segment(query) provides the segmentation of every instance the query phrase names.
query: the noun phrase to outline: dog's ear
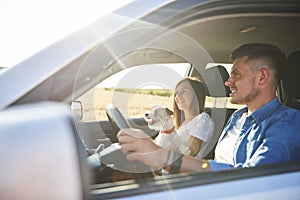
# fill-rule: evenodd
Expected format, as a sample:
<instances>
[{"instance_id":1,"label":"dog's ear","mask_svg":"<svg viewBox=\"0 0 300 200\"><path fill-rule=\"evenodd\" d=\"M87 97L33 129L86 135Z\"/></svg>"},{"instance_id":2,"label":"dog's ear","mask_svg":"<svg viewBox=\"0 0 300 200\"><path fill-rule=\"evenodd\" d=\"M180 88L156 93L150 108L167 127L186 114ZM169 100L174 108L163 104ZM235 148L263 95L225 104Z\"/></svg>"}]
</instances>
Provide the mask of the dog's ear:
<instances>
[{"instance_id":1,"label":"dog's ear","mask_svg":"<svg viewBox=\"0 0 300 200\"><path fill-rule=\"evenodd\" d=\"M173 115L173 110L172 112L169 108L165 108L166 113L169 115Z\"/></svg>"}]
</instances>

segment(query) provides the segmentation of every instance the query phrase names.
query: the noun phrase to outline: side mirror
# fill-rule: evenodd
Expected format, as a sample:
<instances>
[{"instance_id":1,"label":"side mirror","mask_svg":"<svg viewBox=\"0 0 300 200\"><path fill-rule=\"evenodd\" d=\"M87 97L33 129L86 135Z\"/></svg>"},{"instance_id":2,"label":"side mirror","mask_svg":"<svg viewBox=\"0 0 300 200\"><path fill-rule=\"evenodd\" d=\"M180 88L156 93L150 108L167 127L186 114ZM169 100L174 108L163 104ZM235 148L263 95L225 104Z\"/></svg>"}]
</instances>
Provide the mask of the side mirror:
<instances>
[{"instance_id":1,"label":"side mirror","mask_svg":"<svg viewBox=\"0 0 300 200\"><path fill-rule=\"evenodd\" d=\"M85 151L74 126L74 122L68 105L56 102L39 102L36 103L13 106L0 112L0 156L0 191L1 195L0 199L90 199L90 172L87 164ZM19 156L21 152L25 156Z\"/></svg>"},{"instance_id":2,"label":"side mirror","mask_svg":"<svg viewBox=\"0 0 300 200\"><path fill-rule=\"evenodd\" d=\"M79 101L73 101L71 104L71 108L75 121L79 121L82 120L83 116L83 112L82 103Z\"/></svg>"}]
</instances>

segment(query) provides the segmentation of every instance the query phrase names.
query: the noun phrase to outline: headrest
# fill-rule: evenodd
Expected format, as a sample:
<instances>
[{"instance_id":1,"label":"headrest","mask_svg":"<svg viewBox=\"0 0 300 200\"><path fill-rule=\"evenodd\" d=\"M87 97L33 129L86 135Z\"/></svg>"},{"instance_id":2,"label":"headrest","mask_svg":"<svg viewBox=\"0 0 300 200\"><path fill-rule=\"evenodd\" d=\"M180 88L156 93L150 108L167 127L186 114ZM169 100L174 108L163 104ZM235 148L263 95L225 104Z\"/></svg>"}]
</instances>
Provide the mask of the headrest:
<instances>
[{"instance_id":1,"label":"headrest","mask_svg":"<svg viewBox=\"0 0 300 200\"><path fill-rule=\"evenodd\" d=\"M285 74L283 80L283 86L286 93L289 98L293 98L300 99L300 91L298 87L299 87L300 83L300 51L297 51L292 53L287 57L285 69Z\"/></svg>"},{"instance_id":2,"label":"headrest","mask_svg":"<svg viewBox=\"0 0 300 200\"><path fill-rule=\"evenodd\" d=\"M297 51L292 53L288 56L286 61L285 72L283 80L283 87L287 97L286 101L286 105L293 108L300 110L300 91L298 87L299 87L300 83L300 51Z\"/></svg>"},{"instance_id":3,"label":"headrest","mask_svg":"<svg viewBox=\"0 0 300 200\"><path fill-rule=\"evenodd\" d=\"M225 67L220 65L219 65L208 68L204 72L203 78L206 86L207 94L207 96L214 97L229 97L230 92L229 87L225 86L225 82L229 77L229 75Z\"/></svg>"}]
</instances>

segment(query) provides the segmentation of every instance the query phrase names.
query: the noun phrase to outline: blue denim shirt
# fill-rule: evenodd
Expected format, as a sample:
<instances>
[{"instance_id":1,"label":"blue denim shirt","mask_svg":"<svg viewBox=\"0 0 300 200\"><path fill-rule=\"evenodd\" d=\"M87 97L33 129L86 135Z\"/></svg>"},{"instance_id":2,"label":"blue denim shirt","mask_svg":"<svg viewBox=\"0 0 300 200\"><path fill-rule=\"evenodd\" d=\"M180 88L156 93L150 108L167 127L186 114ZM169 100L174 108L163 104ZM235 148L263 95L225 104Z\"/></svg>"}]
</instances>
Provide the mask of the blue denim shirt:
<instances>
[{"instance_id":1,"label":"blue denim shirt","mask_svg":"<svg viewBox=\"0 0 300 200\"><path fill-rule=\"evenodd\" d=\"M282 162L300 160L300 111L287 107L279 102L278 98L275 98L271 101L263 106L247 117L234 148L233 157L233 165L215 162L214 160L209 160L211 170L213 171L232 168L237 168L252 167L260 165ZM247 112L247 108L242 108L244 109L237 110L229 119L219 139L218 143L220 143L227 133L227 131L233 127L237 120L241 117L243 113Z\"/></svg>"}]
</instances>

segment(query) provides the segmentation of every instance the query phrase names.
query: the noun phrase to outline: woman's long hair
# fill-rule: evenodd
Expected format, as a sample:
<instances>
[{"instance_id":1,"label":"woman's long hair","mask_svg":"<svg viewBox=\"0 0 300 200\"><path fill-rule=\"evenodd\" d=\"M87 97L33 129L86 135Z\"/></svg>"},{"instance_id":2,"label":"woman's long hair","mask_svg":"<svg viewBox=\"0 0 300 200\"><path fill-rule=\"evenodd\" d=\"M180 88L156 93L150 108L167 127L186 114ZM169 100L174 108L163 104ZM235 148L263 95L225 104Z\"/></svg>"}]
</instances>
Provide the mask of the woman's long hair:
<instances>
[{"instance_id":1,"label":"woman's long hair","mask_svg":"<svg viewBox=\"0 0 300 200\"><path fill-rule=\"evenodd\" d=\"M186 81L190 84L192 88L194 93L194 97L192 103L193 108L194 106L195 111L195 115L197 115L204 111L205 98L206 98L205 92L205 88L203 84L199 78L197 77L185 77L180 81L178 82L175 88L175 91L179 85L183 82ZM176 131L180 126L181 124L184 119L183 111L180 110L175 100L175 94L174 92L173 101L173 114L175 125Z\"/></svg>"}]
</instances>

